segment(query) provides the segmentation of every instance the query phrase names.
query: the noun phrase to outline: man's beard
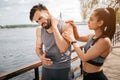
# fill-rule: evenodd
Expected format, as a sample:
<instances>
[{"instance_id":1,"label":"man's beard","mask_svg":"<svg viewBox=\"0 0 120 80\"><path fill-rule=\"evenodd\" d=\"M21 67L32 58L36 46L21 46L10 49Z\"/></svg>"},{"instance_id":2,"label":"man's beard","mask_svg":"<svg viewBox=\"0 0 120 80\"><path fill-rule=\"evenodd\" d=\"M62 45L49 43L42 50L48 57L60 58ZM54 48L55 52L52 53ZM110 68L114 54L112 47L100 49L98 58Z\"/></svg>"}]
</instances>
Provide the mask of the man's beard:
<instances>
[{"instance_id":1,"label":"man's beard","mask_svg":"<svg viewBox=\"0 0 120 80\"><path fill-rule=\"evenodd\" d=\"M48 24L42 28L48 29L52 26L51 21L51 19L47 19L47 23L42 23L42 27L44 24Z\"/></svg>"}]
</instances>

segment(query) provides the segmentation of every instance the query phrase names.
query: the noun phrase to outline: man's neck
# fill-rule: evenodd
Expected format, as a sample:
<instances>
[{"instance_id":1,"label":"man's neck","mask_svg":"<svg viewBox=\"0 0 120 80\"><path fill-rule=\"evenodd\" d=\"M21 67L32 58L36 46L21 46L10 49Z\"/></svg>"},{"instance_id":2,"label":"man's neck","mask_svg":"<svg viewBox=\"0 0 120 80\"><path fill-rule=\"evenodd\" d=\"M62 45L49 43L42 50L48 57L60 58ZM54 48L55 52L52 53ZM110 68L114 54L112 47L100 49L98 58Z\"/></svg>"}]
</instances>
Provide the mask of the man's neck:
<instances>
[{"instance_id":1,"label":"man's neck","mask_svg":"<svg viewBox=\"0 0 120 80\"><path fill-rule=\"evenodd\" d=\"M51 28L50 28L46 30L48 33L53 33L53 32ZM51 27L52 27L52 26L51 25Z\"/></svg>"}]
</instances>

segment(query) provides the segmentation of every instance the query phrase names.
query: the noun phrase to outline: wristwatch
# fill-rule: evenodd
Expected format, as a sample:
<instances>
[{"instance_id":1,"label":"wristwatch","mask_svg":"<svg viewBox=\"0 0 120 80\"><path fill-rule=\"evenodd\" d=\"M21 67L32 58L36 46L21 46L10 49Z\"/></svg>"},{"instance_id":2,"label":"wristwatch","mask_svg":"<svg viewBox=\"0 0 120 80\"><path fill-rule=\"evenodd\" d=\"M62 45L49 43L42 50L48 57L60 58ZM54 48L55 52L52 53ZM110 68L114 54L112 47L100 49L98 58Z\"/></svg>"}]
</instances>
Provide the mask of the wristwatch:
<instances>
[{"instance_id":1,"label":"wristwatch","mask_svg":"<svg viewBox=\"0 0 120 80\"><path fill-rule=\"evenodd\" d=\"M77 41L72 41L71 44L74 45L72 44L77 43Z\"/></svg>"}]
</instances>

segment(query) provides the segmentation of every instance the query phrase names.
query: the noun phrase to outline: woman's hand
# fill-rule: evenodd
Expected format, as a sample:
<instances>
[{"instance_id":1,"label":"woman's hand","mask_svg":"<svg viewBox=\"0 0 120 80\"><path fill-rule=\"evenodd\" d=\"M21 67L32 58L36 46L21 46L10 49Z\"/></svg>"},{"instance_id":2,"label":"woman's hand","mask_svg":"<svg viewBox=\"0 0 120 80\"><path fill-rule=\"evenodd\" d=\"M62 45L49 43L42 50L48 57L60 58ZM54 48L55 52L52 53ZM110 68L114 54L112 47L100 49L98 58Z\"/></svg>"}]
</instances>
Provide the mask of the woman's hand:
<instances>
[{"instance_id":1,"label":"woman's hand","mask_svg":"<svg viewBox=\"0 0 120 80\"><path fill-rule=\"evenodd\" d=\"M70 42L75 41L75 38L73 32L66 32L68 31L65 32L62 34L64 38L70 41Z\"/></svg>"},{"instance_id":2,"label":"woman's hand","mask_svg":"<svg viewBox=\"0 0 120 80\"><path fill-rule=\"evenodd\" d=\"M73 32L76 40L80 39L79 38L79 33L77 29L77 26L73 20L70 20L65 22L71 24L73 28Z\"/></svg>"},{"instance_id":3,"label":"woman's hand","mask_svg":"<svg viewBox=\"0 0 120 80\"><path fill-rule=\"evenodd\" d=\"M72 25L73 29L75 29L76 31L77 27L74 21L73 20L69 20L67 21L66 22L66 23L70 23Z\"/></svg>"}]
</instances>

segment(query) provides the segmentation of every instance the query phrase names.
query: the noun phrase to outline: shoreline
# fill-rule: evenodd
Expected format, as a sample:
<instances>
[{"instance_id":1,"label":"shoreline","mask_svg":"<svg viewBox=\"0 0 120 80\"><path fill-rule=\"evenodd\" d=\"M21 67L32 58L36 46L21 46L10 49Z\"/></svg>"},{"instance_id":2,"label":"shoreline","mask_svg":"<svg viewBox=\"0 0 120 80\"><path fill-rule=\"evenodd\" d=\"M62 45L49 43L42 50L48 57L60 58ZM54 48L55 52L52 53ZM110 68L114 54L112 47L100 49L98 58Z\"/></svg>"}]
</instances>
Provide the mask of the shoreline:
<instances>
[{"instance_id":1,"label":"shoreline","mask_svg":"<svg viewBox=\"0 0 120 80\"><path fill-rule=\"evenodd\" d=\"M9 28L23 28L26 27L24 28L29 27L35 27L40 25L34 24L16 24L14 25L2 25L4 26L0 25L0 29Z\"/></svg>"},{"instance_id":2,"label":"shoreline","mask_svg":"<svg viewBox=\"0 0 120 80\"><path fill-rule=\"evenodd\" d=\"M0 25L0 29L9 28L18 28L31 27L35 27L40 25L36 24L14 24L12 25ZM78 25L87 25L87 23L85 22L75 22L77 26Z\"/></svg>"}]
</instances>

